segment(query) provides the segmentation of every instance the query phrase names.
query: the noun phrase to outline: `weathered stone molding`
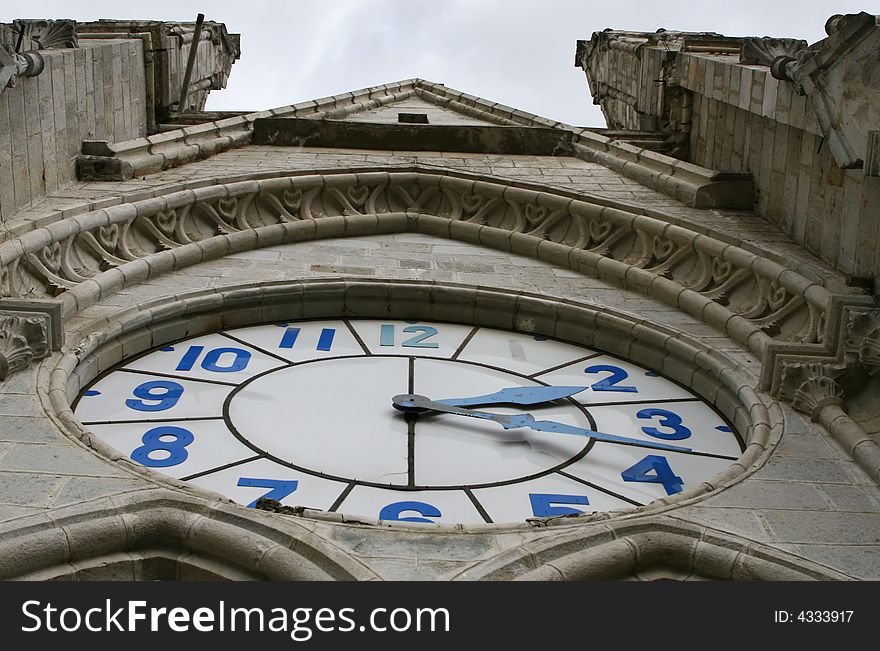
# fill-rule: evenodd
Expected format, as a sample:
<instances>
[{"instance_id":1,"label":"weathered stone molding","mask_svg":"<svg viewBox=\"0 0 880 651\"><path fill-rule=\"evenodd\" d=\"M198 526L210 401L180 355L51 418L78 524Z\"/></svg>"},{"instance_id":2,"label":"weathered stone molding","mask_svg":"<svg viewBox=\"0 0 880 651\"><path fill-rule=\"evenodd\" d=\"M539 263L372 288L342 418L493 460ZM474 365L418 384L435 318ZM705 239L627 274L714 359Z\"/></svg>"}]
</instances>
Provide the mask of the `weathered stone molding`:
<instances>
[{"instance_id":1,"label":"weathered stone molding","mask_svg":"<svg viewBox=\"0 0 880 651\"><path fill-rule=\"evenodd\" d=\"M79 180L121 181L171 168L252 142L254 121L264 118L304 117L318 119L338 119L414 95L492 123L509 126L550 127L559 131L559 137L576 145L568 153L584 160L602 165L694 207L705 208L751 208L754 202L754 188L751 175L743 172L722 172L711 170L598 134L495 103L421 79L412 79L399 82L256 113L204 123L125 142L83 141L82 154L76 159Z\"/></svg>"},{"instance_id":2,"label":"weathered stone molding","mask_svg":"<svg viewBox=\"0 0 880 651\"><path fill-rule=\"evenodd\" d=\"M37 287L64 300L68 314L131 282L143 265L132 263L162 250L180 249L173 264L178 267L240 250L289 241L363 233L424 229L444 237L482 242L486 245L554 261L559 265L606 278L674 305L716 326L760 356L771 340L820 343L831 294L820 286L774 262L686 228L610 206L580 200L567 196L432 171L308 175L240 182L172 193L165 196L111 207L56 222L0 245L0 263L6 271L2 293L13 296ZM440 217L439 221L422 220L419 215ZM362 217L356 226L345 219Z\"/></svg>"},{"instance_id":3,"label":"weathered stone molding","mask_svg":"<svg viewBox=\"0 0 880 651\"><path fill-rule=\"evenodd\" d=\"M558 532L551 538L537 540L502 553L454 576L454 580L512 580L569 581L631 579L642 574L659 574L679 579L692 578L722 580L847 580L852 578L782 551L731 534L692 524L667 516L655 516L647 518L611 521L586 529Z\"/></svg>"},{"instance_id":4,"label":"weathered stone molding","mask_svg":"<svg viewBox=\"0 0 880 651\"><path fill-rule=\"evenodd\" d=\"M309 101L265 111L208 122L119 143L111 143L104 141L83 141L82 153L76 160L78 179L83 180L122 181L176 167L198 159L206 158L225 150L248 144L251 139L254 121L261 118L278 117L338 117L357 110L368 110L385 102L403 98L407 93L411 94L417 81L413 79L364 89L350 93Z\"/></svg>"},{"instance_id":5,"label":"weathered stone molding","mask_svg":"<svg viewBox=\"0 0 880 651\"><path fill-rule=\"evenodd\" d=\"M119 561L119 553L125 553L130 561L186 553L195 558L188 561L209 570L217 577L230 579L253 578L280 580L368 580L378 578L375 573L343 551L322 540L292 520L270 521L271 515L191 494L185 496L170 490L160 488L132 493L55 510L50 518L42 515L16 519L0 528L0 579L40 579L87 574L90 568Z\"/></svg>"}]
</instances>

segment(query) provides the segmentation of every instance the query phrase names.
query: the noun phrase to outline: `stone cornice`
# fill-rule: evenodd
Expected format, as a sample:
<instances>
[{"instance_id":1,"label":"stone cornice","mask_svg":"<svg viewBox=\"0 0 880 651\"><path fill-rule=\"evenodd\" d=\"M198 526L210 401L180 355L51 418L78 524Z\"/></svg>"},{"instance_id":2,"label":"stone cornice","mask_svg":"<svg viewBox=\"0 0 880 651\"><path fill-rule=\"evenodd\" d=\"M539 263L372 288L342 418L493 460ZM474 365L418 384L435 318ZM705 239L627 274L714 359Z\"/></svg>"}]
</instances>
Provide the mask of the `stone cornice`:
<instances>
[{"instance_id":1,"label":"stone cornice","mask_svg":"<svg viewBox=\"0 0 880 651\"><path fill-rule=\"evenodd\" d=\"M76 160L80 180L122 181L174 167L252 142L254 121L265 118L306 117L314 119L339 119L417 94L426 100L499 125L551 128L558 130L560 138L572 141L568 154L606 167L693 207L750 209L755 201L751 174L711 170L601 135L589 130L571 126L420 79L402 81L279 108L190 126L144 138L115 144L102 141L83 141L82 153Z\"/></svg>"}]
</instances>

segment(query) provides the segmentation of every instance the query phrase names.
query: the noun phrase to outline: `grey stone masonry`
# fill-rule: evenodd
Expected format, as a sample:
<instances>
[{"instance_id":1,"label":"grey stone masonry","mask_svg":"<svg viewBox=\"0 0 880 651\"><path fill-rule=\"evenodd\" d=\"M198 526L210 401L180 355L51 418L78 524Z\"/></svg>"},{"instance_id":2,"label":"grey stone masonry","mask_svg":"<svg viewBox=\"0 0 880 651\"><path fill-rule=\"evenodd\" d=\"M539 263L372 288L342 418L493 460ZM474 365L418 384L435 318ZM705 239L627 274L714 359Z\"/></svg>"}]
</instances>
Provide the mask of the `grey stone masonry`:
<instances>
[{"instance_id":1,"label":"grey stone masonry","mask_svg":"<svg viewBox=\"0 0 880 651\"><path fill-rule=\"evenodd\" d=\"M81 40L79 48L44 50L45 68L39 76L22 78L14 88L7 88L0 95L0 224L9 220L11 216L75 180L75 160L83 140L104 139L112 141L130 140L146 135L144 63L141 42L137 40Z\"/></svg>"},{"instance_id":2,"label":"grey stone masonry","mask_svg":"<svg viewBox=\"0 0 880 651\"><path fill-rule=\"evenodd\" d=\"M579 43L576 63L587 72L593 99L600 103L611 127L664 133L676 156L706 168L752 174L756 188L756 211L787 233L795 242L867 287L880 273L878 218L880 214L880 180L870 163L880 107L880 82L866 70L873 70L880 41L880 27L873 16L864 13L830 19L826 27L829 37L806 48L804 42L782 39L725 37L717 34L662 31L655 34L607 30Z\"/></svg>"}]
</instances>

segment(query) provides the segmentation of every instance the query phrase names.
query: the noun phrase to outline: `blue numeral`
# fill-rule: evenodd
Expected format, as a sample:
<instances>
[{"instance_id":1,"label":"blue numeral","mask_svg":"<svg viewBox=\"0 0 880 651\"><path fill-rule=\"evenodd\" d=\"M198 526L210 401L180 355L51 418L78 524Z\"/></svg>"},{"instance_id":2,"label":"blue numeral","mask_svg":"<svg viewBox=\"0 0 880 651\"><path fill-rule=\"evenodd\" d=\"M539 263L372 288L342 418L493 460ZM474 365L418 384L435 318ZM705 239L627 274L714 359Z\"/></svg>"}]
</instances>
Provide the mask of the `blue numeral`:
<instances>
[{"instance_id":1,"label":"blue numeral","mask_svg":"<svg viewBox=\"0 0 880 651\"><path fill-rule=\"evenodd\" d=\"M683 425L681 417L675 413L667 410L657 408L641 409L637 414L638 419L650 419L654 417L660 417L659 426L671 429L673 432L661 432L655 427L642 427L642 431L650 436L665 440L680 440L690 437L692 433L691 430Z\"/></svg>"},{"instance_id":2,"label":"blue numeral","mask_svg":"<svg viewBox=\"0 0 880 651\"><path fill-rule=\"evenodd\" d=\"M683 491L683 480L672 471L666 458L659 455L648 455L636 464L621 473L623 480L633 482L658 483L662 485L669 496Z\"/></svg>"},{"instance_id":3,"label":"blue numeral","mask_svg":"<svg viewBox=\"0 0 880 651\"><path fill-rule=\"evenodd\" d=\"M316 350L323 351L330 351L335 336L336 328L323 328L316 346ZM278 346L279 348L292 349L294 346L300 333L300 328L296 327L289 327L286 330Z\"/></svg>"},{"instance_id":4,"label":"blue numeral","mask_svg":"<svg viewBox=\"0 0 880 651\"><path fill-rule=\"evenodd\" d=\"M198 358L204 350L204 346L190 346L175 369L179 371L191 371ZM169 349L173 351L173 348Z\"/></svg>"},{"instance_id":5,"label":"blue numeral","mask_svg":"<svg viewBox=\"0 0 880 651\"><path fill-rule=\"evenodd\" d=\"M285 332L278 347L281 348L292 349L294 346L301 329L297 327L288 327Z\"/></svg>"},{"instance_id":6,"label":"blue numeral","mask_svg":"<svg viewBox=\"0 0 880 651\"><path fill-rule=\"evenodd\" d=\"M407 333L419 333L403 341L401 345L404 347L425 348L430 348L434 349L439 348L439 342L427 342L425 340L438 334L437 328L429 326L422 326L413 325L402 328L402 332ZM391 324L382 324L380 328L380 346L395 346L395 327Z\"/></svg>"},{"instance_id":7,"label":"blue numeral","mask_svg":"<svg viewBox=\"0 0 880 651\"><path fill-rule=\"evenodd\" d=\"M404 333L421 333L402 342L402 346L406 347L429 348L439 348L439 343L435 342L425 342L424 340L439 333L436 328L428 326L409 326L402 329Z\"/></svg>"},{"instance_id":8,"label":"blue numeral","mask_svg":"<svg viewBox=\"0 0 880 651\"><path fill-rule=\"evenodd\" d=\"M159 467L164 468L179 465L188 459L188 453L185 448L194 441L194 435L188 430L174 426L160 426L147 431L142 438L143 445L132 452L131 459L147 467ZM157 460L149 455L156 451L166 451L169 456ZM173 441L164 441L161 437L173 437Z\"/></svg>"},{"instance_id":9,"label":"blue numeral","mask_svg":"<svg viewBox=\"0 0 880 651\"><path fill-rule=\"evenodd\" d=\"M251 487L270 488L271 490L248 504L246 508L255 508L256 504L259 499L265 498L280 501L296 490L298 486L298 481L294 480L282 480L255 478L247 478L243 477L238 480L238 486Z\"/></svg>"},{"instance_id":10,"label":"blue numeral","mask_svg":"<svg viewBox=\"0 0 880 651\"><path fill-rule=\"evenodd\" d=\"M316 349L320 351L330 351L335 334L335 329L331 328L322 329Z\"/></svg>"},{"instance_id":11,"label":"blue numeral","mask_svg":"<svg viewBox=\"0 0 880 651\"><path fill-rule=\"evenodd\" d=\"M133 389L132 393L137 399L125 399L125 405L131 409L148 412L166 410L171 408L177 404L184 390L183 386L173 381L157 380L144 383ZM155 404L146 404L146 401L157 403Z\"/></svg>"},{"instance_id":12,"label":"blue numeral","mask_svg":"<svg viewBox=\"0 0 880 651\"><path fill-rule=\"evenodd\" d=\"M439 517L443 514L434 506L426 503L413 501L405 501L389 504L382 508L379 514L379 520L432 523L433 521L427 517ZM401 514L406 511L414 511L425 517L401 517Z\"/></svg>"},{"instance_id":13,"label":"blue numeral","mask_svg":"<svg viewBox=\"0 0 880 651\"><path fill-rule=\"evenodd\" d=\"M201 363L201 367L207 371L224 373L235 372L245 369L251 358L251 353L244 349L232 347L223 347L213 349L207 353ZM190 346L175 369L179 371L191 371L204 349L204 346ZM220 365L222 357L229 354L233 355L232 360L225 364Z\"/></svg>"},{"instance_id":14,"label":"blue numeral","mask_svg":"<svg viewBox=\"0 0 880 651\"><path fill-rule=\"evenodd\" d=\"M380 328L380 346L386 347L395 345L394 325L390 324L382 324Z\"/></svg>"},{"instance_id":15,"label":"blue numeral","mask_svg":"<svg viewBox=\"0 0 880 651\"><path fill-rule=\"evenodd\" d=\"M581 495L541 494L529 494L533 514L537 517L546 517L577 514L584 513L581 510L568 507L556 506L552 506L555 504L566 504L589 505L588 497Z\"/></svg>"},{"instance_id":16,"label":"blue numeral","mask_svg":"<svg viewBox=\"0 0 880 651\"><path fill-rule=\"evenodd\" d=\"M611 375L593 384L590 388L594 391L633 392L638 392L637 388L633 386L621 386L618 383L628 378L628 373L623 369L619 367L608 365L596 365L585 368L584 373L610 372Z\"/></svg>"}]
</instances>

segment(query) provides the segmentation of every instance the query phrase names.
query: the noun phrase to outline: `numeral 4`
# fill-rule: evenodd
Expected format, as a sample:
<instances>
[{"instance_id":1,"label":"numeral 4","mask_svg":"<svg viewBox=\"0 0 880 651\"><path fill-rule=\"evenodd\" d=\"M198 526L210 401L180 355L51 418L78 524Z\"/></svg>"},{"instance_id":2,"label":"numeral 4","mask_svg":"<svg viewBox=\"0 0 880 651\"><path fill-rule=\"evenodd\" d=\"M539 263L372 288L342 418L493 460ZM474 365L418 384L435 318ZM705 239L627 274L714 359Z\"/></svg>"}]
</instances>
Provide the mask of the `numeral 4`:
<instances>
[{"instance_id":1,"label":"numeral 4","mask_svg":"<svg viewBox=\"0 0 880 651\"><path fill-rule=\"evenodd\" d=\"M669 496L683 491L683 480L674 473L665 457L658 455L649 455L620 474L625 481L633 482L658 483L662 485Z\"/></svg>"}]
</instances>

